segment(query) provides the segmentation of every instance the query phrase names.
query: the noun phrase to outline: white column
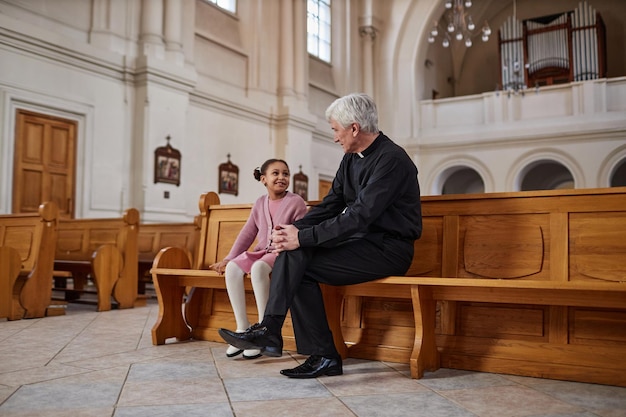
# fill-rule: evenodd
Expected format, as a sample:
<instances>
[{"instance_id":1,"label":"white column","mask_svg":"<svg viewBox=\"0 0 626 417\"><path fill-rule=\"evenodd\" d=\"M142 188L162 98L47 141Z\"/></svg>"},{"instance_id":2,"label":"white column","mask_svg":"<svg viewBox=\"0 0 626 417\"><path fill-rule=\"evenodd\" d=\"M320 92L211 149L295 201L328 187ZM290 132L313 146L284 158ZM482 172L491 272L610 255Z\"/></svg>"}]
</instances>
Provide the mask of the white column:
<instances>
[{"instance_id":1,"label":"white column","mask_svg":"<svg viewBox=\"0 0 626 417\"><path fill-rule=\"evenodd\" d=\"M150 55L162 58L164 53L163 36L163 0L142 0L141 21L141 30L140 41L145 55Z\"/></svg>"},{"instance_id":2,"label":"white column","mask_svg":"<svg viewBox=\"0 0 626 417\"><path fill-rule=\"evenodd\" d=\"M178 64L182 65L184 62L182 51L182 4L181 0L165 0L164 36L165 40L166 54Z\"/></svg>"},{"instance_id":3,"label":"white column","mask_svg":"<svg viewBox=\"0 0 626 417\"><path fill-rule=\"evenodd\" d=\"M280 69L278 91L278 95L282 97L294 95L294 44L293 40L294 30L293 5L293 0L281 0L280 9L280 55Z\"/></svg>"},{"instance_id":4,"label":"white column","mask_svg":"<svg viewBox=\"0 0 626 417\"><path fill-rule=\"evenodd\" d=\"M294 34L296 35L294 39L294 48L296 55L294 59L294 66L295 88L298 99L307 100L308 94L308 63L307 40L307 19L306 0L296 0L294 10Z\"/></svg>"},{"instance_id":5,"label":"white column","mask_svg":"<svg viewBox=\"0 0 626 417\"><path fill-rule=\"evenodd\" d=\"M92 23L91 32L104 32L110 30L108 18L109 13L108 4L108 0L93 0L92 7Z\"/></svg>"},{"instance_id":6,"label":"white column","mask_svg":"<svg viewBox=\"0 0 626 417\"><path fill-rule=\"evenodd\" d=\"M360 36L362 40L362 50L363 62L362 73L363 77L362 82L362 91L372 97L374 96L374 74L373 70L374 66L374 43L376 36L376 29L372 26L361 26L359 29Z\"/></svg>"},{"instance_id":7,"label":"white column","mask_svg":"<svg viewBox=\"0 0 626 417\"><path fill-rule=\"evenodd\" d=\"M375 88L374 81L374 50L376 35L378 31L375 25L374 18L373 4L372 0L362 0L361 6L362 12L359 22L359 32L361 40L362 54L362 91L373 97Z\"/></svg>"},{"instance_id":8,"label":"white column","mask_svg":"<svg viewBox=\"0 0 626 417\"><path fill-rule=\"evenodd\" d=\"M93 0L92 7L92 20L89 36L89 43L97 47L109 49L122 54L126 54L125 43L121 38L126 34L120 31L118 26L114 25L120 20L130 19L130 17L126 16L120 18L120 13L124 12L118 3L113 4L110 0Z\"/></svg>"}]
</instances>

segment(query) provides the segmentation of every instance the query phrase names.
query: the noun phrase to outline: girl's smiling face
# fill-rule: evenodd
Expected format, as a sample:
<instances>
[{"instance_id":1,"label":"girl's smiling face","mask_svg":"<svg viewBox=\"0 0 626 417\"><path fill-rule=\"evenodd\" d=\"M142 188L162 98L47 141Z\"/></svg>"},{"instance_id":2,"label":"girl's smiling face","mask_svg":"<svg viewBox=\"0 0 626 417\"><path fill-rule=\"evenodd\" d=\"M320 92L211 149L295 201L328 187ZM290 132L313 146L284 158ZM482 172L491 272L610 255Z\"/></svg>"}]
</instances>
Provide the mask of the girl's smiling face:
<instances>
[{"instance_id":1,"label":"girl's smiling face","mask_svg":"<svg viewBox=\"0 0 626 417\"><path fill-rule=\"evenodd\" d=\"M265 173L262 172L261 181L266 187L271 199L275 199L282 198L289 187L290 181L290 174L289 169L285 163L276 161L268 165Z\"/></svg>"}]
</instances>

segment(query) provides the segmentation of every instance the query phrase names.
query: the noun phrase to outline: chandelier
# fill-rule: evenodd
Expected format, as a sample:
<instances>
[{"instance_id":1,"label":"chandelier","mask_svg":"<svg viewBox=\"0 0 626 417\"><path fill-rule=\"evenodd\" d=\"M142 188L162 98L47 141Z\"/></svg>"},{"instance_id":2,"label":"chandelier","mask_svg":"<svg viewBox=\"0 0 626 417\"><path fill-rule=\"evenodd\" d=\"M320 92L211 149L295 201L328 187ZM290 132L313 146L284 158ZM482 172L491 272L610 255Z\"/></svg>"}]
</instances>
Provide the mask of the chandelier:
<instances>
[{"instance_id":1,"label":"chandelier","mask_svg":"<svg viewBox=\"0 0 626 417\"><path fill-rule=\"evenodd\" d=\"M440 22L436 21L431 30L428 39L428 43L434 43L437 37L442 32L442 46L445 48L449 47L452 39L459 41L463 41L466 47L472 47L472 38L481 35L482 42L487 42L491 33L491 30L486 20L480 32L475 32L476 26L467 10L472 6L472 0L445 0L445 6L446 10L445 15L445 27L440 27Z\"/></svg>"}]
</instances>

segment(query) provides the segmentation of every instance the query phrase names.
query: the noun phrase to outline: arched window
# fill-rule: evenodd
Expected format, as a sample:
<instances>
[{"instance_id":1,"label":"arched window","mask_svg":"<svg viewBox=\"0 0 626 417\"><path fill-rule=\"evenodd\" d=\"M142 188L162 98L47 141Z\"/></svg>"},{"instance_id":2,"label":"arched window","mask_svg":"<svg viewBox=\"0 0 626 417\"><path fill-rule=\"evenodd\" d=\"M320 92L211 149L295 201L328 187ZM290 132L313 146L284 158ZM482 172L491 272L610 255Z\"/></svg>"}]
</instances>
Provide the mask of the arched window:
<instances>
[{"instance_id":1,"label":"arched window","mask_svg":"<svg viewBox=\"0 0 626 417\"><path fill-rule=\"evenodd\" d=\"M326 62L331 62L331 0L307 0L307 47L308 53Z\"/></svg>"},{"instance_id":2,"label":"arched window","mask_svg":"<svg viewBox=\"0 0 626 417\"><path fill-rule=\"evenodd\" d=\"M611 187L626 186L626 160L622 160L620 164L616 168L611 176L610 183Z\"/></svg>"},{"instance_id":3,"label":"arched window","mask_svg":"<svg viewBox=\"0 0 626 417\"><path fill-rule=\"evenodd\" d=\"M485 192L485 188L483 180L479 174L474 170L470 168L462 168L457 170L446 179L442 189L442 194L460 194L481 193Z\"/></svg>"},{"instance_id":4,"label":"arched window","mask_svg":"<svg viewBox=\"0 0 626 417\"><path fill-rule=\"evenodd\" d=\"M568 169L560 163L551 161L543 161L533 166L529 171L525 174L521 184L521 191L538 190L575 189L574 178Z\"/></svg>"}]
</instances>

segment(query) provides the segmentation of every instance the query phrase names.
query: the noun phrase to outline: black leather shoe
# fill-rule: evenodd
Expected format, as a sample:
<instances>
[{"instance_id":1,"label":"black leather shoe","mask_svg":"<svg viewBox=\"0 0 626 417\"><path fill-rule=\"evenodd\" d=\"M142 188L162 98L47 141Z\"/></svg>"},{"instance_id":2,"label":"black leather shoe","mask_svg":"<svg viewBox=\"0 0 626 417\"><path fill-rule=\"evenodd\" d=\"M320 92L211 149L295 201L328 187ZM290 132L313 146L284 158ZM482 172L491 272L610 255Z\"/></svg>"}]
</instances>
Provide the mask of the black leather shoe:
<instances>
[{"instance_id":1,"label":"black leather shoe","mask_svg":"<svg viewBox=\"0 0 626 417\"><path fill-rule=\"evenodd\" d=\"M343 375L342 365L342 361L340 357L325 357L317 355L312 355L301 365L292 369L285 369L280 371L281 374L291 378L314 378L325 375L328 376Z\"/></svg>"},{"instance_id":2,"label":"black leather shoe","mask_svg":"<svg viewBox=\"0 0 626 417\"><path fill-rule=\"evenodd\" d=\"M282 356L283 341L281 335L277 336L271 333L267 327L257 323L249 328L244 333L239 333L222 328L217 331L220 335L227 343L240 349L260 349L263 355L273 357L278 357Z\"/></svg>"}]
</instances>

